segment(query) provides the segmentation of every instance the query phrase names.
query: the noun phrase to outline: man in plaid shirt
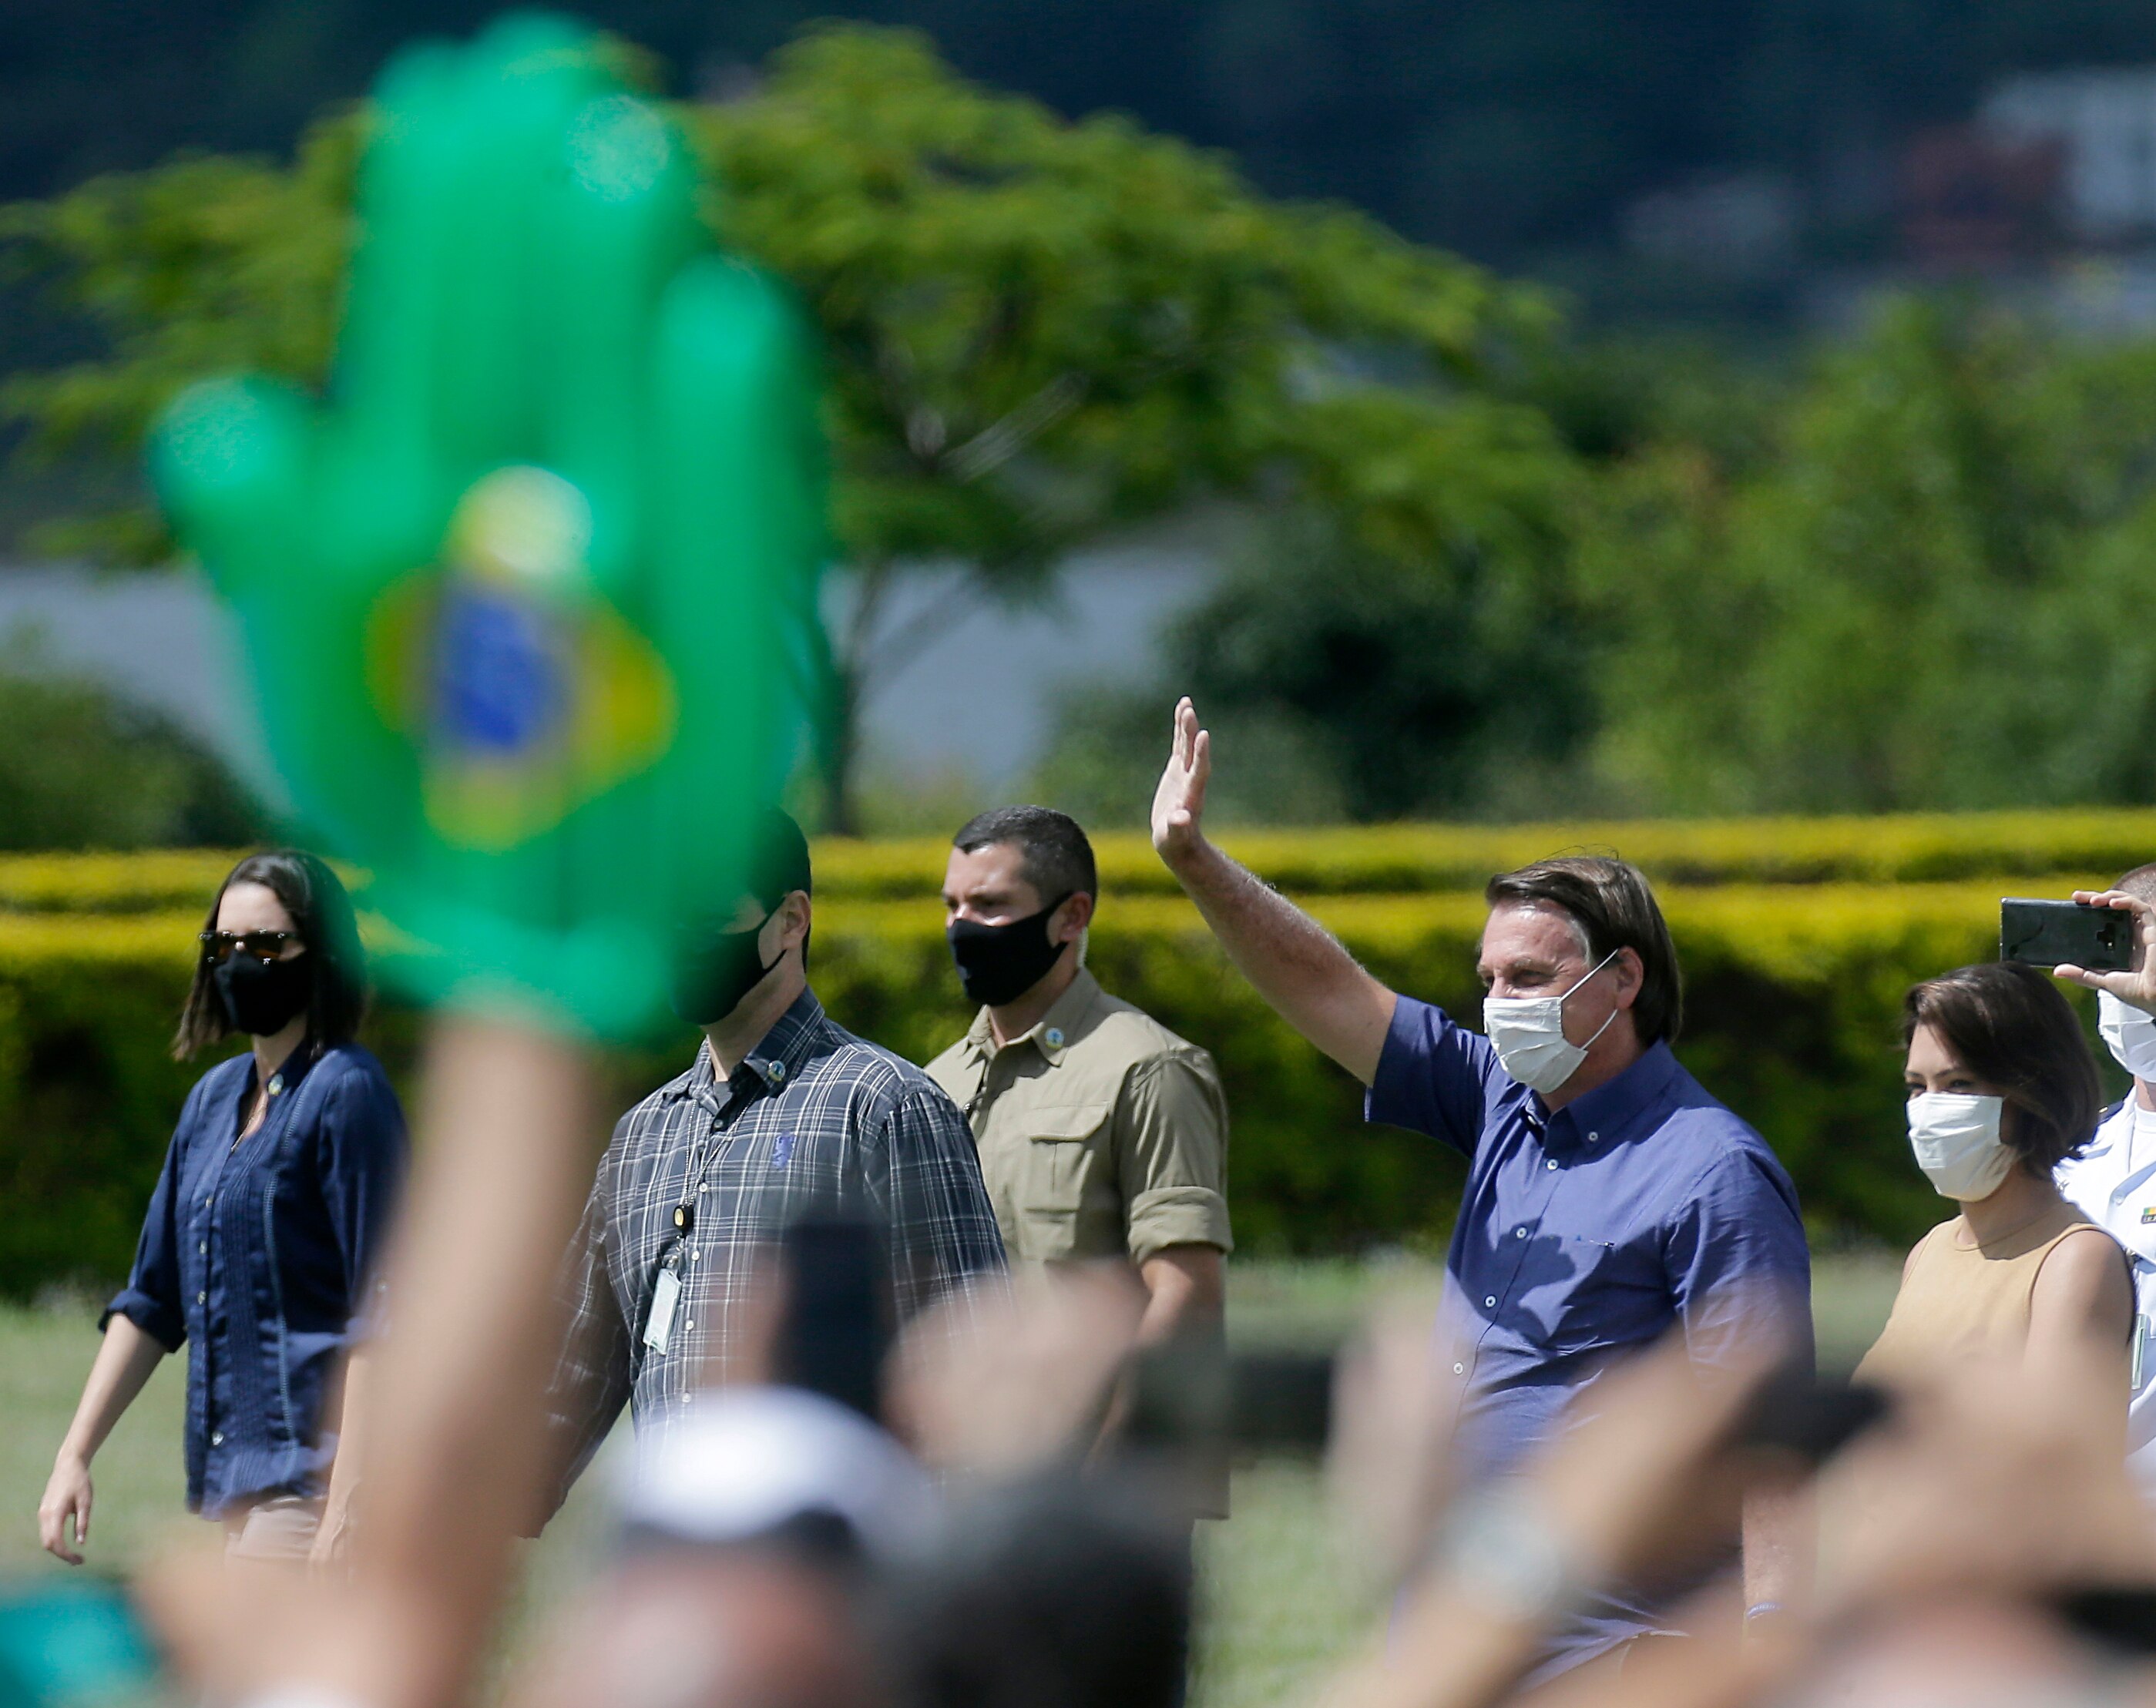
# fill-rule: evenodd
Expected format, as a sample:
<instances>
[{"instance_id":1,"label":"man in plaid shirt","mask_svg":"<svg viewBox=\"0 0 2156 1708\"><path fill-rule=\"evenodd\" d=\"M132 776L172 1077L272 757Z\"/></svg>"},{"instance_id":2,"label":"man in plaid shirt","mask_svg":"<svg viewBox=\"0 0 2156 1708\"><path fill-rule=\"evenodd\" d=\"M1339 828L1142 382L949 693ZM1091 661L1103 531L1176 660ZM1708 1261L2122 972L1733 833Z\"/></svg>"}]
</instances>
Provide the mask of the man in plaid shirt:
<instances>
[{"instance_id":1,"label":"man in plaid shirt","mask_svg":"<svg viewBox=\"0 0 2156 1708\"><path fill-rule=\"evenodd\" d=\"M850 1216L882 1230L900 1324L937 1300L981 1283L1004 1285L1005 1256L970 1133L962 1114L920 1069L834 1024L807 984L805 962L811 924L809 856L805 838L790 818L772 811L761 833L752 890L726 916L684 935L673 995L676 1011L706 1033L692 1066L629 1111L603 1156L567 1268L573 1316L548 1400L567 1486L629 1403L640 1444L656 1439L688 1412L697 1389L727 1380L742 1357L742 1340L779 1234L805 1217Z\"/></svg>"}]
</instances>

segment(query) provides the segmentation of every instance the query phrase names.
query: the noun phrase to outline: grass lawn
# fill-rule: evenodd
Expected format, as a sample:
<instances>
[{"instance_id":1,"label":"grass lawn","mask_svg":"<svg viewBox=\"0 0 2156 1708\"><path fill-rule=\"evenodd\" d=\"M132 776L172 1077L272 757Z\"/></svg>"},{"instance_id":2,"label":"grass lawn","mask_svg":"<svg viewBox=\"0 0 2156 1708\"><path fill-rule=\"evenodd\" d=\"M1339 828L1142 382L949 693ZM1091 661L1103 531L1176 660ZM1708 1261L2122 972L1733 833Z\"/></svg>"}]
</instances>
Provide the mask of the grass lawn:
<instances>
[{"instance_id":1,"label":"grass lawn","mask_svg":"<svg viewBox=\"0 0 2156 1708\"><path fill-rule=\"evenodd\" d=\"M1311 1678L1371 1626L1378 1611L1358 1597L1353 1574L1336 1558L1317 1475L1311 1466L1277 1460L1237 1471L1231 1522L1201 1527L1202 1592L1206 1612L1194 1700L1199 1708L1261 1708L1299 1699ZM62 1569L38 1550L33 1512L95 1348L94 1310L78 1305L64 1309L0 1310L0 1575L13 1577ZM167 1360L97 1458L96 1499L89 1551L95 1567L123 1573L174 1525L186 1526L179 1449L183 1374L177 1360ZM1231 1264L1230 1325L1238 1339L1334 1339L1351 1326L1377 1291L1392 1287L1434 1292L1435 1272L1419 1264L1251 1263ZM544 1538L530 1549L512 1625L512 1645L604 1557L605 1517L597 1477L588 1479ZM1814 1293L1823 1362L1845 1366L1868 1345L1885 1318L1898 1265L1876 1255L1820 1262Z\"/></svg>"}]
</instances>

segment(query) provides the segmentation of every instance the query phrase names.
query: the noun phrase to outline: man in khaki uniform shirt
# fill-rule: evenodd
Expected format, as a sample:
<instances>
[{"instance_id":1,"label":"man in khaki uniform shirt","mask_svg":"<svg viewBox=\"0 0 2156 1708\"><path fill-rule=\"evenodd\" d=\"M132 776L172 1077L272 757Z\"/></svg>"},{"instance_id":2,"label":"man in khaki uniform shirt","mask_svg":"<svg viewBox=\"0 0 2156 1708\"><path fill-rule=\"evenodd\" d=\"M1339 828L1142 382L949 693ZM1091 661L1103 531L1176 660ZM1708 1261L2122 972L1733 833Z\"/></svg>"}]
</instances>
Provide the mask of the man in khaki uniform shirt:
<instances>
[{"instance_id":1,"label":"man in khaki uniform shirt","mask_svg":"<svg viewBox=\"0 0 2156 1708\"><path fill-rule=\"evenodd\" d=\"M1228 1126L1224 1097L1212 1059L1135 1008L1106 993L1080 960L1097 890L1094 856L1082 829L1066 815L1039 807L1009 807L978 815L954 837L943 893L951 946L967 994L983 1006L968 1033L928 1064L928 1074L967 1114L979 1150L981 1167L1014 1271L1040 1274L1062 1262L1120 1259L1136 1268L1148 1296L1140 1336L1149 1343L1192 1332L1218 1335L1222 1318L1224 1254L1232 1247L1224 1192Z\"/></svg>"}]
</instances>

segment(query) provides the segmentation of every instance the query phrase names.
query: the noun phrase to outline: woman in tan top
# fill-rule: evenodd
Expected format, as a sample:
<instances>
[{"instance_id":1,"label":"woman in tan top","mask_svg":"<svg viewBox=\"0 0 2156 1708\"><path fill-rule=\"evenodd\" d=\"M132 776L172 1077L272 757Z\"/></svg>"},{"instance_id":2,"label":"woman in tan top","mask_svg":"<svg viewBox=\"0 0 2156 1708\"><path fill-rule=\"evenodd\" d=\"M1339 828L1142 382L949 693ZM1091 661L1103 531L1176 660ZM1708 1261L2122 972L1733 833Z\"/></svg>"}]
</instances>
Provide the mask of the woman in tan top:
<instances>
[{"instance_id":1,"label":"woman in tan top","mask_svg":"<svg viewBox=\"0 0 2156 1708\"><path fill-rule=\"evenodd\" d=\"M2094 1129L2102 1102L2097 1072L2076 1015L2049 977L2036 968L2006 962L1966 967L1913 987L1903 1006L1909 1131L1917 1163L1941 1195L1959 1201L1960 1213L1932 1229L1911 1252L1889 1321L1856 1373L1888 1382L1914 1377L1966 1356L2020 1355L2034 1364L2083 1336L2119 1348L2120 1427L2123 1428L2133 1297L2127 1263L2118 1244L2066 1203L2052 1180L2056 1164L2080 1152Z\"/></svg>"}]
</instances>

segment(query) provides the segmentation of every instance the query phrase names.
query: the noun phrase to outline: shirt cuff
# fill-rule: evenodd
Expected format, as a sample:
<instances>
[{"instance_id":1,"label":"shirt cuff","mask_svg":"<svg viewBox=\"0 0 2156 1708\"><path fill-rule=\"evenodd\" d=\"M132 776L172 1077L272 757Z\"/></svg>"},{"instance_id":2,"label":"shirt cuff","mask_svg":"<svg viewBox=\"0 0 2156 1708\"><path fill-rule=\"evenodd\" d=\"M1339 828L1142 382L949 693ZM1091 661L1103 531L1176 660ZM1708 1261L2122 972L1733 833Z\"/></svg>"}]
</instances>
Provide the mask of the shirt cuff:
<instances>
[{"instance_id":1,"label":"shirt cuff","mask_svg":"<svg viewBox=\"0 0 2156 1708\"><path fill-rule=\"evenodd\" d=\"M99 1331L104 1334L114 1316L124 1316L170 1353L177 1351L185 1341L185 1325L179 1315L141 1290L130 1287L115 1296L97 1321Z\"/></svg>"},{"instance_id":2,"label":"shirt cuff","mask_svg":"<svg viewBox=\"0 0 2156 1708\"><path fill-rule=\"evenodd\" d=\"M1226 1253L1233 1249L1227 1206L1224 1195L1206 1187L1173 1185L1140 1193L1132 1203L1127 1218L1127 1245L1131 1261L1140 1264L1168 1247L1182 1244L1206 1244Z\"/></svg>"}]
</instances>

